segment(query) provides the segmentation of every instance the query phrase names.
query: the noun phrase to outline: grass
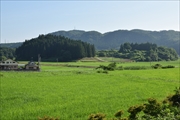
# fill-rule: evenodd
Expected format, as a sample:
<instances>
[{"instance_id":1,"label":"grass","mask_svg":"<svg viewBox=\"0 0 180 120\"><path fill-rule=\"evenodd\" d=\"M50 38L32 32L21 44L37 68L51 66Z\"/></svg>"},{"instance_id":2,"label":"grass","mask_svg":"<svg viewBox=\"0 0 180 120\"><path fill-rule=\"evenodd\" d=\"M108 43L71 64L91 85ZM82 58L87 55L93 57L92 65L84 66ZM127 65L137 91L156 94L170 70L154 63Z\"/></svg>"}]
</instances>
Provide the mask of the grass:
<instances>
[{"instance_id":1,"label":"grass","mask_svg":"<svg viewBox=\"0 0 180 120\"><path fill-rule=\"evenodd\" d=\"M156 64L160 64L164 66L171 65L175 65L173 66L179 67L180 65L180 59L176 61L161 61L157 62L159 61L151 62L133 62L131 61L127 62L125 61L127 60L118 58L104 57L99 57L99 59L101 59L105 61L106 62L97 62L91 61L85 62L78 60L80 61L74 62L41 62L42 66L69 66L79 67L83 66L92 67L98 67L100 65L108 65L109 63L116 62L117 64L117 66L124 66L122 67L131 66L149 66L149 67ZM21 61L18 63L22 64L26 64L29 62L25 61Z\"/></svg>"},{"instance_id":2,"label":"grass","mask_svg":"<svg viewBox=\"0 0 180 120\"><path fill-rule=\"evenodd\" d=\"M149 97L157 98L158 100L162 100L174 90L179 84L179 68L167 69L161 69L153 70L155 69L141 70L134 70L112 71L107 74L97 73L94 68L74 67L69 67L58 65L55 63L43 63L41 72L1 72L0 75L1 100L0 119L5 120L35 120L39 117L47 116L51 116L58 117L62 120L87 120L88 116L92 113L96 113L100 112L106 114L108 118L112 118L115 113L119 110L125 110L125 115L129 115L126 111L129 107L137 104L141 104L145 102ZM110 64L107 62L100 63L86 62L73 62L71 63L58 63L61 64L67 64L88 66L92 64L93 66L97 66L101 64ZM149 65L149 63L123 63L127 66L143 65ZM163 65L170 64L165 62L164 62ZM179 66L175 62L174 65Z\"/></svg>"}]
</instances>

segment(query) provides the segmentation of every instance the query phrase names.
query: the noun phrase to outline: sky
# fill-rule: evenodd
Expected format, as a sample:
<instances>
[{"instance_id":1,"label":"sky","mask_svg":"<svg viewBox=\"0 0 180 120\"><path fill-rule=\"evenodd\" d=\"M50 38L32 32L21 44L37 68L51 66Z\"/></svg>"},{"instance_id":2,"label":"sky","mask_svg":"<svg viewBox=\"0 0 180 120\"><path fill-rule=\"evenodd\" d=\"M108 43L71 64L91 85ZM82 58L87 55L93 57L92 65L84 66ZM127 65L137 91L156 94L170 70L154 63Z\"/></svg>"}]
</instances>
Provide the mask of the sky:
<instances>
[{"instance_id":1,"label":"sky","mask_svg":"<svg viewBox=\"0 0 180 120\"><path fill-rule=\"evenodd\" d=\"M96 31L103 33L118 30L125 30L140 29L153 31L170 30L180 31L180 17L179 13L180 9L180 0L161 0L157 1L153 0L129 0L125 1L119 0L112 1L108 0L104 1L100 0L98 1L92 0L86 1L84 0L72 1L52 0L54 1L46 0L37 0L39 1L31 0L0 0L0 19L1 17L0 26L1 26L0 33L1 38L0 43L4 43L23 42L23 41L38 37L41 34L46 34L57 31L62 30L67 31L77 29L75 30Z\"/></svg>"}]
</instances>

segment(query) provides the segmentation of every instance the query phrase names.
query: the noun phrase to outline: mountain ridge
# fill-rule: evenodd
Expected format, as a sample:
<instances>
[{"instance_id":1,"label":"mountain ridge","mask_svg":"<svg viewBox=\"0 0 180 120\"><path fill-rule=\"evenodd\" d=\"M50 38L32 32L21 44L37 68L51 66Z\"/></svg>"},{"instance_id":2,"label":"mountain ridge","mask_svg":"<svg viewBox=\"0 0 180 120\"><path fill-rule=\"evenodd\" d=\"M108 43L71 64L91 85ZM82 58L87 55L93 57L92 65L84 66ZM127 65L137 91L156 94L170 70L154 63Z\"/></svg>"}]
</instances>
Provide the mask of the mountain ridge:
<instances>
[{"instance_id":1,"label":"mountain ridge","mask_svg":"<svg viewBox=\"0 0 180 120\"><path fill-rule=\"evenodd\" d=\"M180 43L180 31L170 30L166 30L156 31L137 29L128 30L124 30L118 29L120 30L111 31L103 33L96 31L75 30L71 30L67 31L61 30L49 33L48 34L56 35L56 36L60 35L75 40L81 40L95 45L96 49L100 50L107 49L119 49L120 45L126 42L133 43L146 43L146 42L158 44L156 45L160 46L164 46L174 48L179 55L180 55L180 51L179 47Z\"/></svg>"},{"instance_id":2,"label":"mountain ridge","mask_svg":"<svg viewBox=\"0 0 180 120\"><path fill-rule=\"evenodd\" d=\"M48 34L58 35L62 35L69 38L73 39L80 40L94 44L96 48L100 50L105 49L119 49L119 46L124 43L126 42L135 43L143 43L147 42L151 43L155 43L160 46L164 46L174 48L180 55L179 47L180 35L179 37L180 33L179 31L169 30L154 31L137 29L134 29L130 30L117 30L104 33L101 33L97 31L86 31L80 30L82 34L75 34L71 35L72 33L76 33L78 30L74 30L66 31L66 32L62 34L62 31L58 31L50 33Z\"/></svg>"}]
</instances>

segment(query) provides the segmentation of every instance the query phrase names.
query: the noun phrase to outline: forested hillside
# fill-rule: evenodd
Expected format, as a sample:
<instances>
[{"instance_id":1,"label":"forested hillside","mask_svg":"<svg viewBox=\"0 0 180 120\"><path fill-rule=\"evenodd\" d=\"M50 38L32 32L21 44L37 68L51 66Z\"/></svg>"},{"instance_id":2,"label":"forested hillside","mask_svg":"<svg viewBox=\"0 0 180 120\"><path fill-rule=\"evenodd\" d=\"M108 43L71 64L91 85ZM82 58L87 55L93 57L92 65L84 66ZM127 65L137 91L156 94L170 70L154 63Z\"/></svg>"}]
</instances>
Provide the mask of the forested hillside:
<instances>
[{"instance_id":1,"label":"forested hillside","mask_svg":"<svg viewBox=\"0 0 180 120\"><path fill-rule=\"evenodd\" d=\"M15 57L15 49L13 48L4 47L0 47L0 61L3 60L8 59L6 58L14 59Z\"/></svg>"},{"instance_id":2,"label":"forested hillside","mask_svg":"<svg viewBox=\"0 0 180 120\"><path fill-rule=\"evenodd\" d=\"M15 43L1 43L0 46L1 47L14 48L16 48L20 46L20 44L21 46L23 42L19 42Z\"/></svg>"},{"instance_id":3,"label":"forested hillside","mask_svg":"<svg viewBox=\"0 0 180 120\"><path fill-rule=\"evenodd\" d=\"M141 30L135 29L137 30L119 30L102 34L96 31L88 31L88 32L76 30L68 31L59 31L51 33L49 34L58 35L62 35L69 38L74 39L79 39L95 45L95 46L98 50L113 49L119 49L119 45L125 43L125 42L134 43L146 43L146 42L158 44L156 45L160 46L164 46L172 48L174 48L179 55L180 55L179 45L180 39L180 32L171 30L167 31L149 31Z\"/></svg>"},{"instance_id":4,"label":"forested hillside","mask_svg":"<svg viewBox=\"0 0 180 120\"><path fill-rule=\"evenodd\" d=\"M172 48L165 47L161 46L157 46L156 44L148 43L139 43L141 44L135 43L130 43L126 42L126 43L120 45L120 49L118 50L101 50L97 52L97 56L102 57L112 57L128 59L138 61L173 61L178 59L178 55L176 51Z\"/></svg>"},{"instance_id":5,"label":"forested hillside","mask_svg":"<svg viewBox=\"0 0 180 120\"><path fill-rule=\"evenodd\" d=\"M32 57L37 60L37 57L39 53L42 61L57 61L55 60L62 61L70 61L79 59L85 57L94 57L95 55L95 50L94 45L88 44L90 43L83 42L79 40L72 40L68 38L62 36L46 35L40 35L39 37L29 40L25 41L20 47L16 49L17 60L31 60Z\"/></svg>"},{"instance_id":6,"label":"forested hillside","mask_svg":"<svg viewBox=\"0 0 180 120\"><path fill-rule=\"evenodd\" d=\"M158 47L156 44L148 43L143 43L139 44L135 43L136 44L130 43L125 43L120 45L119 54L118 54L120 58L127 58L132 60L141 61L160 61L164 60L168 61L173 60L171 61L176 60L178 59L178 55L174 49L173 48L161 47L163 46Z\"/></svg>"},{"instance_id":7,"label":"forested hillside","mask_svg":"<svg viewBox=\"0 0 180 120\"><path fill-rule=\"evenodd\" d=\"M119 30L111 32L108 32L103 34L99 32L95 31L87 31L89 32L79 30L63 31L59 31L51 33L48 34L50 34L59 36L59 35L67 37L74 40L81 40L85 42L87 42L94 45L97 50L119 49L119 45L125 43L125 42L134 43L146 43L146 42L158 44L156 45L161 46L165 46L170 48L174 48L179 55L180 55L180 51L179 47L180 43L180 32L178 31L168 30L170 31L149 31L141 30L135 29L137 30ZM3 44L1 43L0 45L4 47L8 47L15 48L13 47L18 47L23 43L11 43Z\"/></svg>"}]
</instances>

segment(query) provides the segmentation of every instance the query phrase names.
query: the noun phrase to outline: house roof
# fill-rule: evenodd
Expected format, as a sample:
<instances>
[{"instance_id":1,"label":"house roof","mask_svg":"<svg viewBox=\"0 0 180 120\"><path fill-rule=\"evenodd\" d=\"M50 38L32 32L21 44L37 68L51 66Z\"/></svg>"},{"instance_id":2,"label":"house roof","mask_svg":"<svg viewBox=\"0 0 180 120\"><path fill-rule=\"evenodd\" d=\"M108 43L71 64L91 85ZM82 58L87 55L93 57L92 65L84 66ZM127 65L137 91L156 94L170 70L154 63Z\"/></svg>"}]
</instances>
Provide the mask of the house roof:
<instances>
[{"instance_id":1,"label":"house roof","mask_svg":"<svg viewBox=\"0 0 180 120\"><path fill-rule=\"evenodd\" d=\"M18 63L17 62L12 60L13 59L7 59L4 61L0 61L0 65L2 66L7 65L5 66L9 65L7 66L12 65L18 65Z\"/></svg>"},{"instance_id":2,"label":"house roof","mask_svg":"<svg viewBox=\"0 0 180 120\"><path fill-rule=\"evenodd\" d=\"M26 63L26 66L38 66L35 62L31 61L29 61L27 65Z\"/></svg>"}]
</instances>

